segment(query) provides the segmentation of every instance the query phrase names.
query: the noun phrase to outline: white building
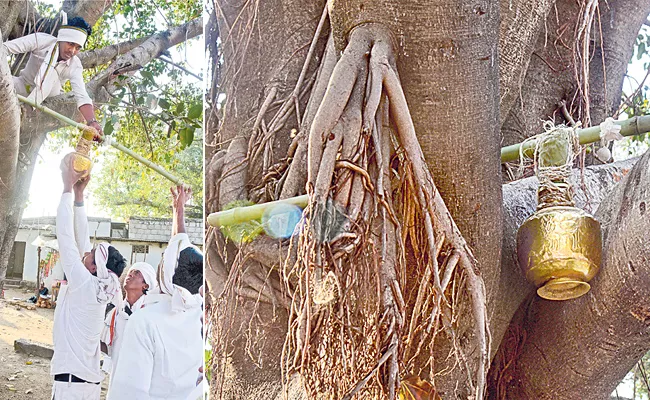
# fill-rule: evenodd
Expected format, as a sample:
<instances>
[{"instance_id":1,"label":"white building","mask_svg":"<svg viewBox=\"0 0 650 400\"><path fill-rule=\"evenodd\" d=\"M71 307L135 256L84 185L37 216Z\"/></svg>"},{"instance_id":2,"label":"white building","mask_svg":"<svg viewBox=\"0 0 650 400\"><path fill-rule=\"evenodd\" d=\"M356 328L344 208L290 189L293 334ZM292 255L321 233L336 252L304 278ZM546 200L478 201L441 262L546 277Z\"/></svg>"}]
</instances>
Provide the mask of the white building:
<instances>
[{"instance_id":1,"label":"white building","mask_svg":"<svg viewBox=\"0 0 650 400\"><path fill-rule=\"evenodd\" d=\"M92 243L107 242L116 248L126 258L128 265L138 261L145 261L156 267L161 260L163 251L171 236L171 219L155 218L131 217L128 223L120 222L113 222L107 218L89 217L89 230ZM6 276L7 281L35 286L37 279L38 247L32 244L39 235L45 242L56 239L56 228L55 217L41 217L39 218L24 218L21 223L13 245ZM203 247L203 224L201 219L186 219L186 228L192 242L199 247ZM45 259L48 253L53 250L49 247L41 247L41 260Z\"/></svg>"}]
</instances>

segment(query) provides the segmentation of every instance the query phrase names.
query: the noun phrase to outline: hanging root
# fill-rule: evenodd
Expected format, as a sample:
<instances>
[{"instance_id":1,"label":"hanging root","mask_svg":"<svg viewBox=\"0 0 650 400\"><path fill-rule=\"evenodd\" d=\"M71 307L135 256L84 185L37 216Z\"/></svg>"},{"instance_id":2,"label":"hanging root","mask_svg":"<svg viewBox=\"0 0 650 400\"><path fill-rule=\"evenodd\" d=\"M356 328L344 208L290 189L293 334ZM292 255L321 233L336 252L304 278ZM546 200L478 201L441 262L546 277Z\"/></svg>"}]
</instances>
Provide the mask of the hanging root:
<instances>
[{"instance_id":1,"label":"hanging root","mask_svg":"<svg viewBox=\"0 0 650 400\"><path fill-rule=\"evenodd\" d=\"M336 65L326 56L316 81L314 93L316 99L322 98L309 131L292 149L296 155L308 148L306 185L311 200L297 245L298 261L284 267L285 283L294 283L288 335L283 352L283 366L285 382L296 372L300 372L311 395L326 393L333 398L395 398L401 382L408 375L424 373L423 379L433 381L434 364L422 365L422 354L429 361L439 325L453 339L453 351L469 374L467 386L473 389L473 398L482 400L489 350L484 288L472 255L436 189L424 159L395 67L393 37L382 24L363 24L350 33L349 43ZM467 346L459 343L455 330L454 304L458 299L456 280L464 282L474 321L476 353L469 354ZM324 92L322 83L329 75L329 82ZM295 161L289 168L290 177L296 166Z\"/></svg>"}]
</instances>

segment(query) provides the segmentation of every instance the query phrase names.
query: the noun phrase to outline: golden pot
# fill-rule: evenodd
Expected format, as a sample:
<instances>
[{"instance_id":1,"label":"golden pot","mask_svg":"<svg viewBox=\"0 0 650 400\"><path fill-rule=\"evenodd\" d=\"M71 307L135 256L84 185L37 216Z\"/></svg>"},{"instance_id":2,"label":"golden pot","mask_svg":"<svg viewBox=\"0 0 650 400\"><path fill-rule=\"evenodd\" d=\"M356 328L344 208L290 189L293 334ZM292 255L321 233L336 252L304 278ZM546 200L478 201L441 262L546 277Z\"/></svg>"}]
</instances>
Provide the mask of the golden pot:
<instances>
[{"instance_id":1,"label":"golden pot","mask_svg":"<svg viewBox=\"0 0 650 400\"><path fill-rule=\"evenodd\" d=\"M92 167L92 161L88 156L78 152L71 153L72 161L72 165L75 171L80 172L87 171L83 176L84 177L88 175Z\"/></svg>"},{"instance_id":2,"label":"golden pot","mask_svg":"<svg viewBox=\"0 0 650 400\"><path fill-rule=\"evenodd\" d=\"M538 287L537 293L540 297L551 300L566 300L579 297L590 291L589 281L597 274L601 261L602 242L600 224L596 219L586 212L575 207L553 206L538 211L524 222L517 233L517 254L519 264L528 281Z\"/></svg>"}]
</instances>

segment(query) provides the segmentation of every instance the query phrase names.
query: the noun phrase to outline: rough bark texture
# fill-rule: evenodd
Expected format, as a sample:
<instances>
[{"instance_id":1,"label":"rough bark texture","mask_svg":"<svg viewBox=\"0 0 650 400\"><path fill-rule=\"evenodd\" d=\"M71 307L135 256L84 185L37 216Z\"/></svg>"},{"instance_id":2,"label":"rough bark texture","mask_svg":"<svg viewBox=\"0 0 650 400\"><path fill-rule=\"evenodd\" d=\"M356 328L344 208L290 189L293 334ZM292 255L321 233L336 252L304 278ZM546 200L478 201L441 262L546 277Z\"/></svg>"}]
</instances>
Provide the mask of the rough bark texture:
<instances>
[{"instance_id":1,"label":"rough bark texture","mask_svg":"<svg viewBox=\"0 0 650 400\"><path fill-rule=\"evenodd\" d=\"M622 0L615 1L600 1L600 7L601 11L598 26L602 33L597 28L594 43L593 60L590 67L590 78L591 117L594 124L598 124L616 112L620 103L622 88L628 63L633 54L635 41L638 33L650 12L650 1Z\"/></svg>"},{"instance_id":2,"label":"rough bark texture","mask_svg":"<svg viewBox=\"0 0 650 400\"><path fill-rule=\"evenodd\" d=\"M542 132L542 122L553 118L558 123L566 123L560 112L556 118L557 103L561 100L567 100L569 110L572 110L577 84L574 76L573 59L573 48L575 41L575 33L576 17L579 13L580 9L578 2L571 0L557 0L547 19L545 29L539 36L528 67L523 83L515 101L501 127L502 139L503 146L521 142L526 138Z\"/></svg>"},{"instance_id":3,"label":"rough bark texture","mask_svg":"<svg viewBox=\"0 0 650 400\"><path fill-rule=\"evenodd\" d=\"M96 0L65 0L62 6L62 10L68 13L68 19L77 16L84 18L92 27L96 22L112 5L114 0L104 0L100 1Z\"/></svg>"},{"instance_id":4,"label":"rough bark texture","mask_svg":"<svg viewBox=\"0 0 650 400\"><path fill-rule=\"evenodd\" d=\"M0 22L0 32L2 32L2 39L3 41L7 40L9 34L16 23L19 14L22 6L24 5L24 1L16 0L6 0L0 3L0 13L3 17Z\"/></svg>"},{"instance_id":5,"label":"rough bark texture","mask_svg":"<svg viewBox=\"0 0 650 400\"><path fill-rule=\"evenodd\" d=\"M527 70L531 55L538 38L545 25L548 12L554 4L556 0L523 1L501 0L500 5L500 11L501 19L499 27L499 65L500 87L500 123L503 123L516 100L520 95L520 88Z\"/></svg>"},{"instance_id":6,"label":"rough bark texture","mask_svg":"<svg viewBox=\"0 0 650 400\"><path fill-rule=\"evenodd\" d=\"M647 215L650 202L650 153L646 153L636 164L629 173L600 204L596 216L601 222L603 230L603 261L600 273L592 280L590 292L574 301L554 302L535 298L528 308L523 325L526 335L522 351L516 362L514 378L508 388L508 398L527 399L595 399L608 398L618 383L650 347L650 257L648 257L650 220Z\"/></svg>"},{"instance_id":7,"label":"rough bark texture","mask_svg":"<svg viewBox=\"0 0 650 400\"><path fill-rule=\"evenodd\" d=\"M0 62L0 101L3 106L0 112L0 125L2 129L0 136L0 246L9 228L10 214L13 204L13 193L16 187L16 166L18 159L20 122L20 108L14 93L14 87L8 64L4 62ZM2 293L2 287L6 274L6 265L3 269L0 263L0 293ZM3 46L0 46L0 61L6 58L6 52ZM8 247L11 249L14 240Z\"/></svg>"},{"instance_id":8,"label":"rough bark texture","mask_svg":"<svg viewBox=\"0 0 650 400\"><path fill-rule=\"evenodd\" d=\"M293 89L325 3L323 0L305 3L294 0L272 0L258 3L233 4L229 2L215 1L215 5L219 28L225 67L221 74L222 90L226 93L238 92L238 96L227 96L224 117L217 141L227 147L230 140L239 135L249 138L252 133L253 122L266 96L273 87L277 87L279 100L286 97ZM293 122L284 132L280 140L285 142L285 152L291 128L298 128L297 123ZM319 58L317 56L311 65L318 65Z\"/></svg>"},{"instance_id":9,"label":"rough bark texture","mask_svg":"<svg viewBox=\"0 0 650 400\"><path fill-rule=\"evenodd\" d=\"M356 25L367 22L379 22L389 26L398 45L397 67L421 147L435 183L460 230L473 252L486 285L489 317L492 312L499 272L501 233L501 186L498 129L498 61L496 32L498 28L499 10L493 2L461 2L431 1L415 3L401 1L367 2L351 1L333 1L330 6L335 43L344 41L348 32ZM442 378L437 383L443 393L454 394L457 379ZM447 350L441 347L436 368L441 370L449 366L443 361ZM461 323L458 336L471 335ZM480 131L481 135L467 134Z\"/></svg>"}]
</instances>

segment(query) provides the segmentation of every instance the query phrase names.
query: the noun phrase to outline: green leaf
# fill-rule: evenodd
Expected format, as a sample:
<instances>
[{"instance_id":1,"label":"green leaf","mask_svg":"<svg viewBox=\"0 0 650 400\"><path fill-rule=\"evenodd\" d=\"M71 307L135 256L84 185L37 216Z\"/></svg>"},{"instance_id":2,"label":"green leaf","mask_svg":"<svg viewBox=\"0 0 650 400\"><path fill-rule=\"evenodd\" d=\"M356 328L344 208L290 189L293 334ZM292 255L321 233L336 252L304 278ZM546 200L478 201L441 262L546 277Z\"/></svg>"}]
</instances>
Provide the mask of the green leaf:
<instances>
[{"instance_id":1,"label":"green leaf","mask_svg":"<svg viewBox=\"0 0 650 400\"><path fill-rule=\"evenodd\" d=\"M153 74L151 72L147 71L141 71L140 73L142 77L149 81L154 82Z\"/></svg>"},{"instance_id":2,"label":"green leaf","mask_svg":"<svg viewBox=\"0 0 650 400\"><path fill-rule=\"evenodd\" d=\"M169 109L171 105L167 99L161 98L160 100L159 98L158 104L160 107L166 110L168 110Z\"/></svg>"},{"instance_id":3,"label":"green leaf","mask_svg":"<svg viewBox=\"0 0 650 400\"><path fill-rule=\"evenodd\" d=\"M202 114L203 110L203 105L201 104L195 104L189 109L188 114L188 118L193 119L195 119L199 118Z\"/></svg>"},{"instance_id":4,"label":"green leaf","mask_svg":"<svg viewBox=\"0 0 650 400\"><path fill-rule=\"evenodd\" d=\"M638 47L637 61L638 60L640 60L643 56L644 55L646 50L646 46L644 42L641 42Z\"/></svg>"},{"instance_id":5,"label":"green leaf","mask_svg":"<svg viewBox=\"0 0 650 400\"><path fill-rule=\"evenodd\" d=\"M104 135L111 135L114 130L114 126L112 120L108 120L110 121L107 121L103 129Z\"/></svg>"},{"instance_id":6,"label":"green leaf","mask_svg":"<svg viewBox=\"0 0 650 400\"><path fill-rule=\"evenodd\" d=\"M176 113L179 115L183 114L184 110L185 110L185 106L184 102L179 102L176 107Z\"/></svg>"}]
</instances>

